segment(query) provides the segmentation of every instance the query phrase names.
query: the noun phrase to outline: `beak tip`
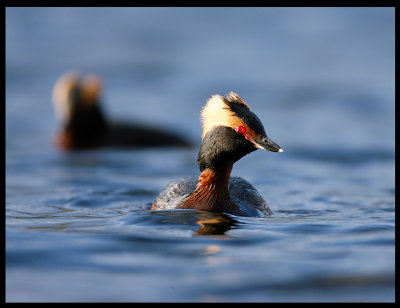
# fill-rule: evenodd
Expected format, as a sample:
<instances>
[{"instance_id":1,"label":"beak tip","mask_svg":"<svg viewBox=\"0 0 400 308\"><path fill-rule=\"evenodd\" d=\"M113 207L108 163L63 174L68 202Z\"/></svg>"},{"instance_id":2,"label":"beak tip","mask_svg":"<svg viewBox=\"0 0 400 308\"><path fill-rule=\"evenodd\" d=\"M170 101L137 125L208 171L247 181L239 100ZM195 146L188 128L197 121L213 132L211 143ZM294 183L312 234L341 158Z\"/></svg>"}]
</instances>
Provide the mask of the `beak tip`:
<instances>
[{"instance_id":1,"label":"beak tip","mask_svg":"<svg viewBox=\"0 0 400 308\"><path fill-rule=\"evenodd\" d=\"M252 141L256 148L258 148L269 151L276 152L283 152L283 149L278 145L276 143L265 137L265 138L253 140Z\"/></svg>"}]
</instances>

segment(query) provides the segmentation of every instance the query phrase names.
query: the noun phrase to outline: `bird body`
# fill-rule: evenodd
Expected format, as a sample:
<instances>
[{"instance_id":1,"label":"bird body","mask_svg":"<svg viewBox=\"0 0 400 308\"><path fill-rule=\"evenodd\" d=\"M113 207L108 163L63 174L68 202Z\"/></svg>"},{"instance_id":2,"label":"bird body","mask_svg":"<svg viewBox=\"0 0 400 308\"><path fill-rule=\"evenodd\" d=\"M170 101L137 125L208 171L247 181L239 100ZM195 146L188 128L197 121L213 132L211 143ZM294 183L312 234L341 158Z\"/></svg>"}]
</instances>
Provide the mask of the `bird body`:
<instances>
[{"instance_id":1,"label":"bird body","mask_svg":"<svg viewBox=\"0 0 400 308\"><path fill-rule=\"evenodd\" d=\"M100 92L102 85L100 78L94 75L89 75L82 79L76 72L69 72L60 77L56 83L53 90L53 103L56 115L61 125L61 128L56 137L56 144L60 149L67 150L92 149L107 147L133 148L138 147L169 147L173 146L186 147L190 147L191 144L178 134L148 125L133 123L109 121L100 105Z\"/></svg>"},{"instance_id":2,"label":"bird body","mask_svg":"<svg viewBox=\"0 0 400 308\"><path fill-rule=\"evenodd\" d=\"M271 212L266 202L252 185L244 179L230 176L233 164L242 157L259 148L277 152L282 152L281 148L267 137L262 123L241 98L232 92L226 96L215 95L210 98L202 111L201 116L203 127L202 141L198 155L198 164L201 174L197 179L185 179L172 182L159 194L152 206L152 210L163 209L192 209L231 214L239 216L264 216L270 214Z\"/></svg>"},{"instance_id":3,"label":"bird body","mask_svg":"<svg viewBox=\"0 0 400 308\"><path fill-rule=\"evenodd\" d=\"M238 209L236 212L239 216L263 217L272 213L266 202L252 184L240 177L232 176L229 178L228 191L231 200L237 205ZM171 210L176 209L180 209L185 200L193 194L198 183L198 177L191 177L189 178L183 178L170 182L164 190L159 194L154 202L159 207L153 209Z\"/></svg>"}]
</instances>

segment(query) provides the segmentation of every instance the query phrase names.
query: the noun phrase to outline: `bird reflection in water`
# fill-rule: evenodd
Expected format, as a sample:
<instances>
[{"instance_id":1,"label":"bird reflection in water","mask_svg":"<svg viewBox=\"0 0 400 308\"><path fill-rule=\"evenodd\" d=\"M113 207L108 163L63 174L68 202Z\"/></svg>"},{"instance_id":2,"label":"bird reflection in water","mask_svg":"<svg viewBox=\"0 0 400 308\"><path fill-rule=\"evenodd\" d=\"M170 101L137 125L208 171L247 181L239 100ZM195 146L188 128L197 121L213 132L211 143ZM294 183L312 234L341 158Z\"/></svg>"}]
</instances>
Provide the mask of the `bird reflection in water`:
<instances>
[{"instance_id":1,"label":"bird reflection in water","mask_svg":"<svg viewBox=\"0 0 400 308\"><path fill-rule=\"evenodd\" d=\"M236 220L232 217L228 215L224 214L219 214L203 212L199 216L199 218L196 223L201 227L195 231L193 235L197 236L202 235L222 235L226 236L225 233L231 229L231 228L237 224Z\"/></svg>"},{"instance_id":2,"label":"bird reflection in water","mask_svg":"<svg viewBox=\"0 0 400 308\"><path fill-rule=\"evenodd\" d=\"M209 212L210 211L190 210L161 210L155 211L151 210L146 213L150 213L152 218L151 220L153 224L163 225L167 225L172 228L176 227L181 228L181 226L188 226L194 230L193 235L194 236L212 235L228 237L225 233L237 224L237 222L233 216L228 214Z\"/></svg>"}]
</instances>

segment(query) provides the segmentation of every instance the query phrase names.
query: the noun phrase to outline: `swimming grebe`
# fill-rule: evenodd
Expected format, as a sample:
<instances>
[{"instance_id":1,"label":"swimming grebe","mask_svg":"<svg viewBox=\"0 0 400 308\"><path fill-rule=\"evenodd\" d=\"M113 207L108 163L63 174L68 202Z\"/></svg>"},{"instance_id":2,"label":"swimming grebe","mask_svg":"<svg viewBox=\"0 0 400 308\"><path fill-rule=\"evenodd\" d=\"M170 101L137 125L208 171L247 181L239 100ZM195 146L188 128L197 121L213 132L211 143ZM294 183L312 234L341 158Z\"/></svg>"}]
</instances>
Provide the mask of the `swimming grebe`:
<instances>
[{"instance_id":1,"label":"swimming grebe","mask_svg":"<svg viewBox=\"0 0 400 308\"><path fill-rule=\"evenodd\" d=\"M152 210L169 209L193 209L232 214L239 216L264 216L272 213L265 201L253 186L245 180L239 177L230 177L231 170L234 163L244 156L258 149L263 149L275 152L282 152L282 148L268 138L261 122L244 101L236 94L232 92L226 96L214 95L207 102L201 113L201 117L203 126L202 141L198 155L198 165L201 173L199 178L180 179L172 182L157 196L151 208Z\"/></svg>"},{"instance_id":2,"label":"swimming grebe","mask_svg":"<svg viewBox=\"0 0 400 308\"><path fill-rule=\"evenodd\" d=\"M61 123L61 129L56 137L56 143L58 147L65 150L88 149L103 147L156 147L179 146L188 147L192 145L183 138L173 133L156 128L140 125L139 124L112 122L106 118L100 105L100 91L102 88L102 83L99 77L95 75L89 75L84 78L80 78L79 74L75 72L68 72L60 77L54 87L52 96L53 104L57 118Z\"/></svg>"}]
</instances>

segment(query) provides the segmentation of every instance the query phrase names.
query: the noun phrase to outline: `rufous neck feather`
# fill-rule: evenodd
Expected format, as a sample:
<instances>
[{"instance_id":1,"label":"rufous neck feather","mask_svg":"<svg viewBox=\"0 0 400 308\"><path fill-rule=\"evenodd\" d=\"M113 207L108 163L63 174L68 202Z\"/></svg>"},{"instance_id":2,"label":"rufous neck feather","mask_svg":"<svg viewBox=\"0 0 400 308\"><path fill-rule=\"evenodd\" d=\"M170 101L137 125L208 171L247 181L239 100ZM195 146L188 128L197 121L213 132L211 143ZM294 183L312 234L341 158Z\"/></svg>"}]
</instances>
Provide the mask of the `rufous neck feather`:
<instances>
[{"instance_id":1,"label":"rufous neck feather","mask_svg":"<svg viewBox=\"0 0 400 308\"><path fill-rule=\"evenodd\" d=\"M227 213L242 216L244 215L238 206L234 203L230 197L228 189L230 173L232 165L227 165L217 171L211 169L207 169L202 172L199 178L197 186L195 190L179 207L183 209L193 209L209 211L220 213Z\"/></svg>"}]
</instances>

